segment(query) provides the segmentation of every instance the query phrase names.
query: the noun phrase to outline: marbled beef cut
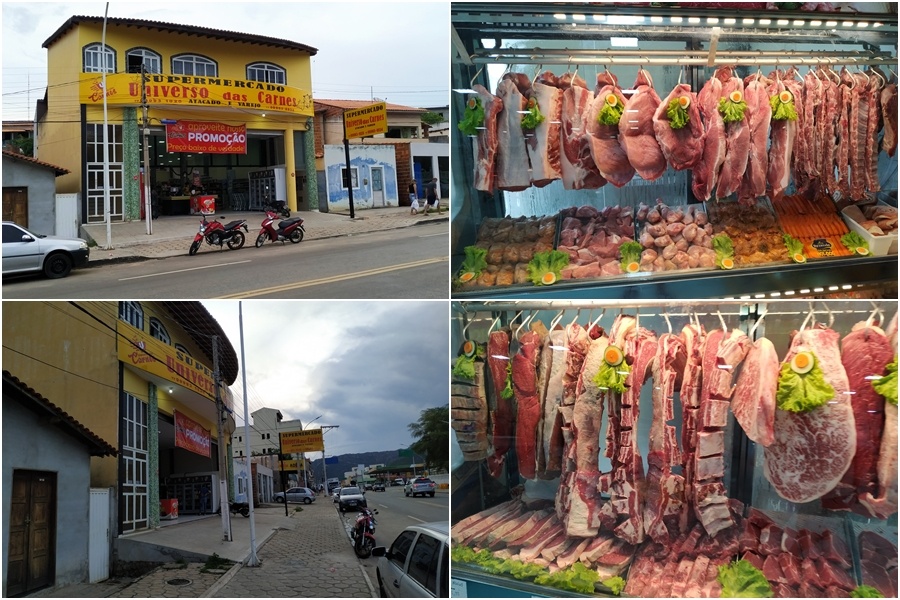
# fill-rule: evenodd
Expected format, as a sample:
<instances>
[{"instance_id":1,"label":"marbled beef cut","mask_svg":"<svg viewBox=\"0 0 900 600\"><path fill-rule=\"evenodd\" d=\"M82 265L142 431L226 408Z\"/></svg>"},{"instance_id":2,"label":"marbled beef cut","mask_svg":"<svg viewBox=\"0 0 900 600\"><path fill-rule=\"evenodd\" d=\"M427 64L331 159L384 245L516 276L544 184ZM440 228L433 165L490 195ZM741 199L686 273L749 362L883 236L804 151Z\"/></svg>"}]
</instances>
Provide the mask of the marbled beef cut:
<instances>
[{"instance_id":1,"label":"marbled beef cut","mask_svg":"<svg viewBox=\"0 0 900 600\"><path fill-rule=\"evenodd\" d=\"M482 103L485 115L483 127L479 131L473 144L474 160L474 186L476 190L491 193L495 188L495 161L499 144L498 131L498 116L503 107L503 101L479 84L475 84L473 87Z\"/></svg>"},{"instance_id":2,"label":"marbled beef cut","mask_svg":"<svg viewBox=\"0 0 900 600\"><path fill-rule=\"evenodd\" d=\"M491 475L495 477L500 477L507 452L510 448L514 432L515 410L512 397L504 398L503 393L507 379L507 369L510 360L509 353L509 333L504 330L498 330L490 333L487 346L486 360L492 380L495 407L491 414L491 420L493 428L493 452L488 458L488 464Z\"/></svg>"},{"instance_id":3,"label":"marbled beef cut","mask_svg":"<svg viewBox=\"0 0 900 600\"><path fill-rule=\"evenodd\" d=\"M773 443L777 384L780 365L774 346L767 338L760 338L748 352L738 379L732 401L732 411L736 419L748 437L753 441L765 447Z\"/></svg>"},{"instance_id":4,"label":"marbled beef cut","mask_svg":"<svg viewBox=\"0 0 900 600\"><path fill-rule=\"evenodd\" d=\"M839 333L830 329L807 329L795 335L784 362L789 362L797 353L807 350L815 355L826 380L835 390L834 398L827 403L806 413L795 413L776 409L775 422L775 440L765 451L764 474L780 496L795 503L807 502L821 497L835 487L851 464L856 448L856 431L853 413L848 394L849 382L840 358Z\"/></svg>"},{"instance_id":5,"label":"marbled beef cut","mask_svg":"<svg viewBox=\"0 0 900 600\"><path fill-rule=\"evenodd\" d=\"M536 436L537 426L541 416L541 408L537 390L537 374L536 370L540 351L540 336L537 332L529 331L521 335L519 352L512 358L512 381L518 409L516 424L516 449L520 474L527 479L535 478L536 452Z\"/></svg>"}]
</instances>

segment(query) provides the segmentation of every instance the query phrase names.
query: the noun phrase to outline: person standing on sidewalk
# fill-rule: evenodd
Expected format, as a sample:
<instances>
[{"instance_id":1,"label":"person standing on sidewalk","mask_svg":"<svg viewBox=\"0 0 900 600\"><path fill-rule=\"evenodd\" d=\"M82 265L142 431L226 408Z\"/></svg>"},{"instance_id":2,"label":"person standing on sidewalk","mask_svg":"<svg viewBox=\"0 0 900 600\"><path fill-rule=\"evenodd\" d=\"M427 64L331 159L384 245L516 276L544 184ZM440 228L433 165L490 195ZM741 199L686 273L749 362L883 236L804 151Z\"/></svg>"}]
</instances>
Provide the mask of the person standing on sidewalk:
<instances>
[{"instance_id":1,"label":"person standing on sidewalk","mask_svg":"<svg viewBox=\"0 0 900 600\"><path fill-rule=\"evenodd\" d=\"M439 215L441 212L437 187L437 178L433 178L430 182L425 185L426 202L424 214L428 214L430 208L436 208Z\"/></svg>"},{"instance_id":2,"label":"person standing on sidewalk","mask_svg":"<svg viewBox=\"0 0 900 600\"><path fill-rule=\"evenodd\" d=\"M204 484L201 488L199 493L200 501L200 514L204 516L207 512L210 494L210 490L208 485Z\"/></svg>"},{"instance_id":3,"label":"person standing on sidewalk","mask_svg":"<svg viewBox=\"0 0 900 600\"><path fill-rule=\"evenodd\" d=\"M417 183L414 178L409 185L408 190L410 202L411 209L410 214L414 215L418 213L419 206L417 194Z\"/></svg>"}]
</instances>

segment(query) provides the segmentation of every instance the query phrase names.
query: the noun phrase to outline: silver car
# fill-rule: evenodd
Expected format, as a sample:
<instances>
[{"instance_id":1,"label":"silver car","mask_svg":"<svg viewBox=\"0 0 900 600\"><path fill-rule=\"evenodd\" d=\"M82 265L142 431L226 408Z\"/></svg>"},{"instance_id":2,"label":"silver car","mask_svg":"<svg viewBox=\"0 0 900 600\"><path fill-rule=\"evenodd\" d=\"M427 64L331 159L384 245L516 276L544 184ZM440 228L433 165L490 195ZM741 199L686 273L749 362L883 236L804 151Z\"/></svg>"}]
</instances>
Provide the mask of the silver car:
<instances>
[{"instance_id":1,"label":"silver car","mask_svg":"<svg viewBox=\"0 0 900 600\"><path fill-rule=\"evenodd\" d=\"M306 504L310 504L316 500L316 494L311 489L304 487L296 487L287 489L287 496L288 502L302 502ZM279 492L274 495L274 500L278 503L284 503L285 492Z\"/></svg>"},{"instance_id":2,"label":"silver car","mask_svg":"<svg viewBox=\"0 0 900 600\"><path fill-rule=\"evenodd\" d=\"M381 597L404 598L412 597L439 598L449 598L449 524L445 521L408 526L394 541L389 549L380 546L373 549L372 556L379 557L376 572Z\"/></svg>"},{"instance_id":3,"label":"silver car","mask_svg":"<svg viewBox=\"0 0 900 600\"><path fill-rule=\"evenodd\" d=\"M3 229L2 248L2 271L3 275L42 271L47 278L60 278L68 276L73 267L85 266L89 259L89 245L84 239L46 236L32 232L16 223L4 221L2 225Z\"/></svg>"}]
</instances>

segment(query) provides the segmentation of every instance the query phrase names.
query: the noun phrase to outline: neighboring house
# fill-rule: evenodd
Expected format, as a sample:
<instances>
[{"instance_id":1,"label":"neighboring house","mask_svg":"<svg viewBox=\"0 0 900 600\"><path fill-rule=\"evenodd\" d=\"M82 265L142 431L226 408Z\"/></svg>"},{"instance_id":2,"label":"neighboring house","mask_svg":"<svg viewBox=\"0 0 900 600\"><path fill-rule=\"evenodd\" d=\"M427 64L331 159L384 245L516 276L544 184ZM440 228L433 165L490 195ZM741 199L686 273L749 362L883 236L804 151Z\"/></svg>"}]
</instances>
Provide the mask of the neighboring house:
<instances>
[{"instance_id":1,"label":"neighboring house","mask_svg":"<svg viewBox=\"0 0 900 600\"><path fill-rule=\"evenodd\" d=\"M91 490L91 458L116 457L117 449L54 403L8 371L3 370L2 453L3 477L2 517L3 545L3 596L25 595L45 587L61 587L69 584L101 580L108 577L110 562L110 503L108 490Z\"/></svg>"},{"instance_id":2,"label":"neighboring house","mask_svg":"<svg viewBox=\"0 0 900 600\"><path fill-rule=\"evenodd\" d=\"M33 140L34 134L34 125L32 121L8 120L2 121L2 145L3 149L7 149L10 143L16 140L23 139L29 139Z\"/></svg>"},{"instance_id":3,"label":"neighboring house","mask_svg":"<svg viewBox=\"0 0 900 600\"><path fill-rule=\"evenodd\" d=\"M397 202L393 200L394 189L385 189L384 202L362 180L376 181L357 172L357 178L353 193L355 208L410 205L407 189L414 179L418 185L419 198L423 198L423 185L433 177L437 177L442 190L449 189L449 143L436 143L425 136L421 117L425 109L386 103L388 126L388 133L369 138L350 140L351 170L380 162L386 170L395 170ZM363 107L374 101L327 100L315 99L315 151L319 193L319 209L323 211L349 209L348 196L345 188L339 193L331 173L347 167L343 149L343 111ZM394 158L390 161L384 153L373 159L370 146L392 146ZM339 159L331 152L326 153L327 146L339 146L343 156ZM385 185L391 184L390 179L385 179ZM440 197L448 197L444 190Z\"/></svg>"},{"instance_id":4,"label":"neighboring house","mask_svg":"<svg viewBox=\"0 0 900 600\"><path fill-rule=\"evenodd\" d=\"M2 149L2 216L4 221L13 221L38 233L49 235L69 235L72 230L68 228L57 233L57 217L68 218L76 208L75 204L66 204L57 214L56 178L68 174L68 170L62 167L47 163L15 151ZM77 213L73 216L77 219Z\"/></svg>"},{"instance_id":5,"label":"neighboring house","mask_svg":"<svg viewBox=\"0 0 900 600\"><path fill-rule=\"evenodd\" d=\"M217 338L221 381L218 386L224 409L233 410L233 397L225 386L234 383L238 372L238 356L219 324L199 302L3 302L2 307L3 366L103 439L115 441L118 457L92 457L86 486L114 489L115 518L111 533L121 543L119 536L159 526L161 500L177 499L181 515L199 512L199 489L204 483L216 488L220 471L215 394L212 372L213 336ZM58 529L74 527L77 516L62 512ZM230 416L222 425L226 445L235 426ZM21 449L4 447L3 462L16 458ZM230 459L222 464L223 481L230 484ZM47 458L65 466L66 454ZM10 432L4 419L4 445ZM231 450L226 447L221 454L230 458Z\"/></svg>"},{"instance_id":6,"label":"neighboring house","mask_svg":"<svg viewBox=\"0 0 900 600\"><path fill-rule=\"evenodd\" d=\"M110 213L113 220L140 219L144 126L140 97L146 91L149 123L149 188L164 215L189 211L190 190L202 185L204 195L215 195L219 206L228 209L261 208L263 200L285 200L292 210L317 209L316 187L306 185L316 168L311 131L313 117L311 59L318 50L298 42L259 35L139 19L109 17L106 21L106 48L101 43L104 24L103 16L72 16L41 45L47 49L48 94L36 106L35 154L42 160L65 167L70 173L58 180L57 192L80 194L83 223L104 221L104 170L103 99L106 95L110 130ZM189 139L194 134L204 139Z\"/></svg>"}]
</instances>

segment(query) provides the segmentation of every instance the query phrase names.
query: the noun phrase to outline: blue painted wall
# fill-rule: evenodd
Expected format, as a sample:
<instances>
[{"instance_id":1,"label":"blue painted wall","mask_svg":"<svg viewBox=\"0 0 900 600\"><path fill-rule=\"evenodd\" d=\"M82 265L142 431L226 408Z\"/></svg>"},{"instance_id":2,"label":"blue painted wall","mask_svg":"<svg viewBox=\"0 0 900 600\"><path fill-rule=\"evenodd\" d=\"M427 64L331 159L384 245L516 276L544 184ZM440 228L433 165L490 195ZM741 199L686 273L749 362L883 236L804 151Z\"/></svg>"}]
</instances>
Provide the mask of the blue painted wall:
<instances>
[{"instance_id":1,"label":"blue painted wall","mask_svg":"<svg viewBox=\"0 0 900 600\"><path fill-rule=\"evenodd\" d=\"M399 193L397 183L397 173L394 147L390 145L350 145L351 169L355 168L357 172L357 187L353 188L354 208L374 208L372 184L372 167L383 167L383 191L385 206L399 206ZM349 210L349 197L347 189L343 188L341 174L342 170L346 165L344 147L336 145L325 145L326 194L329 211Z\"/></svg>"}]
</instances>

